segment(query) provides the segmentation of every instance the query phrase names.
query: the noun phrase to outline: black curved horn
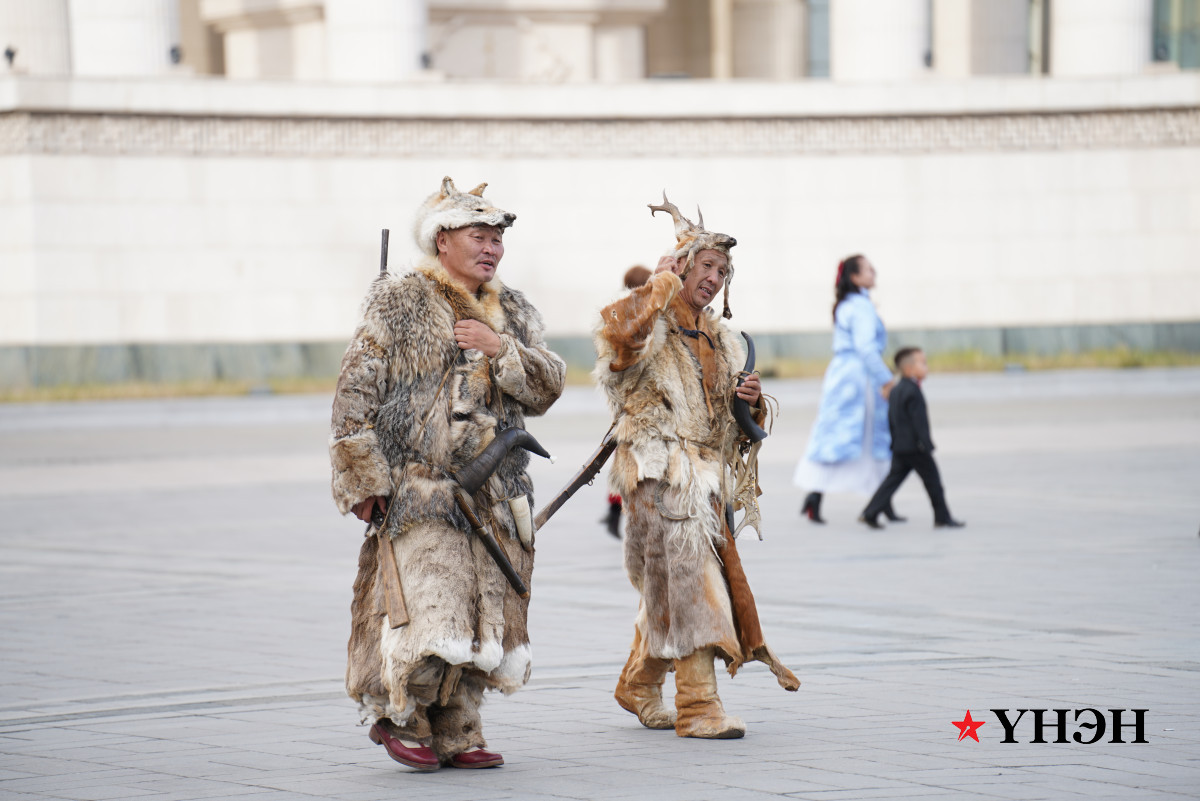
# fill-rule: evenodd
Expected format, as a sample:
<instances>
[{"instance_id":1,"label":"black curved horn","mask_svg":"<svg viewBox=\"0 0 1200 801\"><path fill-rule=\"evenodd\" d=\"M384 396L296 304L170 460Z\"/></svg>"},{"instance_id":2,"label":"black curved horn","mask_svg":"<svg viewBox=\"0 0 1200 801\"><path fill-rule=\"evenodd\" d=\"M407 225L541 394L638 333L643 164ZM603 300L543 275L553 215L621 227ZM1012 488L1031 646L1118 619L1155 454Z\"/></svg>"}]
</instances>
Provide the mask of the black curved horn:
<instances>
[{"instance_id":1,"label":"black curved horn","mask_svg":"<svg viewBox=\"0 0 1200 801\"><path fill-rule=\"evenodd\" d=\"M472 461L455 474L455 478L468 495L474 495L497 469L504 458L516 446L549 459L550 455L528 431L518 428L510 428L502 432Z\"/></svg>"},{"instance_id":2,"label":"black curved horn","mask_svg":"<svg viewBox=\"0 0 1200 801\"><path fill-rule=\"evenodd\" d=\"M769 435L753 420L748 403L735 395L733 409L735 419L742 432L753 442L759 442ZM741 332L747 343L747 357L743 372L748 373L752 372L756 364L754 340L744 331ZM744 381L744 377L739 377L737 386L741 386Z\"/></svg>"}]
</instances>

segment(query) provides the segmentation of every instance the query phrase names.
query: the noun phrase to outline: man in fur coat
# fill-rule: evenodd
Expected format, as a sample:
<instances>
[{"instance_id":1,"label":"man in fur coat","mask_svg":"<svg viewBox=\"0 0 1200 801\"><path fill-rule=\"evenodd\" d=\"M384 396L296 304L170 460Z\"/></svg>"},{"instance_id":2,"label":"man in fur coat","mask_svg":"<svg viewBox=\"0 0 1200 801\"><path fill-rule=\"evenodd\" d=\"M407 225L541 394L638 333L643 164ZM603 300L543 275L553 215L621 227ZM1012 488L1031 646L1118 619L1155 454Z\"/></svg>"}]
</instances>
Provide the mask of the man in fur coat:
<instances>
[{"instance_id":1,"label":"man in fur coat","mask_svg":"<svg viewBox=\"0 0 1200 801\"><path fill-rule=\"evenodd\" d=\"M362 545L354 591L346 683L374 742L384 745L391 758L418 769L489 767L503 763L501 755L485 750L479 708L485 688L511 693L528 681L531 659L527 630L527 603L514 592L456 504L454 474L470 462L504 429L524 426L525 415L542 415L562 392L566 366L543 342L543 319L523 295L494 277L504 252L503 232L516 218L481 197L486 184L461 193L448 177L418 212L414 233L424 255L414 270L399 276L384 274L372 285L363 307L363 318L344 357L333 404L331 446L333 496L340 511L382 524L399 566L400 584L411 622L395 628L388 617L379 565L382 547L373 529ZM525 471L529 454L513 449L472 501L524 582L528 585L534 564L528 514L532 484Z\"/></svg>"},{"instance_id":2,"label":"man in fur coat","mask_svg":"<svg viewBox=\"0 0 1200 801\"><path fill-rule=\"evenodd\" d=\"M729 317L728 286L733 270L728 251L737 241L689 222L664 197L664 204L650 209L670 212L676 223L677 246L672 256L664 259L648 283L604 309L595 342L599 358L594 374L606 391L615 417L616 448L610 473L611 488L623 497L628 516L625 543L626 573L641 595L631 653L615 690L618 703L651 729L674 729L679 737L738 738L746 732L743 721L726 715L717 693L714 659L723 658L732 676L746 660L766 662L784 688L794 692L800 683L765 644L754 603L724 511L732 499L731 471L743 439L733 416L734 397L760 407L761 384L754 373L736 386L745 355L734 335L707 306L725 286L725 317ZM674 711L664 706L661 690L666 674L674 669L676 689ZM757 408L754 413L760 423L766 412Z\"/></svg>"}]
</instances>

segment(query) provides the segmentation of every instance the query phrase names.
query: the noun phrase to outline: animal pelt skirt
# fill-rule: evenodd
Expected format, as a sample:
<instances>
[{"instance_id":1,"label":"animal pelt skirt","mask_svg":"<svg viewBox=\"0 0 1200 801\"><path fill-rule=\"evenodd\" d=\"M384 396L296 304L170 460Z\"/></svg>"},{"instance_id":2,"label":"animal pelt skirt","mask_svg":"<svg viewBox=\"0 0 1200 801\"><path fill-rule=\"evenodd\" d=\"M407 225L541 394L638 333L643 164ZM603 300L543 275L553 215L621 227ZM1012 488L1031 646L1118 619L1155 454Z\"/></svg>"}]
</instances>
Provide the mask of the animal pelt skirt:
<instances>
[{"instance_id":1,"label":"animal pelt skirt","mask_svg":"<svg viewBox=\"0 0 1200 801\"><path fill-rule=\"evenodd\" d=\"M716 646L727 661L741 659L730 598L721 564L708 539L682 526L688 521L674 521L664 517L654 499L660 481L647 480L639 483L624 501L628 516L625 543L625 567L631 582L641 595L637 624L649 655L670 660L685 657L701 648ZM668 489L661 500L674 508L678 501L678 494Z\"/></svg>"},{"instance_id":2,"label":"animal pelt skirt","mask_svg":"<svg viewBox=\"0 0 1200 801\"><path fill-rule=\"evenodd\" d=\"M629 578L641 597L636 623L647 655L666 660L681 659L700 649L714 646L718 655L725 660L732 676L745 661L758 660L768 665L783 688L795 691L800 682L778 659L765 642L752 593L741 564L734 539L720 516L715 496L708 508L686 521L673 520L664 515L656 502L657 480L642 481L624 499L628 516L625 543L625 565ZM685 494L668 488L662 495L663 507L673 511ZM698 523L714 528L717 537L698 537L690 529Z\"/></svg>"},{"instance_id":3,"label":"animal pelt skirt","mask_svg":"<svg viewBox=\"0 0 1200 801\"><path fill-rule=\"evenodd\" d=\"M439 751L439 718L453 718L451 727L470 734L468 743L445 743L460 750L483 743L478 733L478 708L484 688L511 693L528 681L531 657L526 626L528 603L513 592L482 545L474 535L434 520L413 525L392 540L411 623L393 630L388 623L382 586L378 579L378 539L372 535L363 542L354 589L346 684L349 695L359 702L363 721L370 723L388 717L410 739L433 742L434 751ZM503 546L517 572L529 584L535 557L513 538L502 536Z\"/></svg>"}]
</instances>

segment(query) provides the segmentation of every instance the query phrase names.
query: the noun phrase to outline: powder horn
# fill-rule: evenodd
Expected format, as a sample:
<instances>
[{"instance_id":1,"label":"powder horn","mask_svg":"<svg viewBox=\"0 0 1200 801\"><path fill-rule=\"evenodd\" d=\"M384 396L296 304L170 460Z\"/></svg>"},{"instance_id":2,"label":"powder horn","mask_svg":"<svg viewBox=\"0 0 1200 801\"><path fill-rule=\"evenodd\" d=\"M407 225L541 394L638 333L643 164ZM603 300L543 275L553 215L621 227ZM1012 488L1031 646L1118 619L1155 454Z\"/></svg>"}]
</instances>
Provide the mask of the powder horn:
<instances>
[{"instance_id":1,"label":"powder horn","mask_svg":"<svg viewBox=\"0 0 1200 801\"><path fill-rule=\"evenodd\" d=\"M502 432L470 463L457 472L454 477L467 494L473 496L496 470L501 462L514 447L519 447L546 458L552 457L529 432L520 428L509 428Z\"/></svg>"},{"instance_id":2,"label":"powder horn","mask_svg":"<svg viewBox=\"0 0 1200 801\"><path fill-rule=\"evenodd\" d=\"M753 419L748 403L735 395L733 406L734 417L740 429L753 442L759 442L768 436L767 432L760 427ZM754 343L750 335L743 331L741 335L745 338L747 345L747 359L742 372L747 375L754 370L756 360ZM744 381L744 376L739 376L736 386L741 386Z\"/></svg>"}]
</instances>

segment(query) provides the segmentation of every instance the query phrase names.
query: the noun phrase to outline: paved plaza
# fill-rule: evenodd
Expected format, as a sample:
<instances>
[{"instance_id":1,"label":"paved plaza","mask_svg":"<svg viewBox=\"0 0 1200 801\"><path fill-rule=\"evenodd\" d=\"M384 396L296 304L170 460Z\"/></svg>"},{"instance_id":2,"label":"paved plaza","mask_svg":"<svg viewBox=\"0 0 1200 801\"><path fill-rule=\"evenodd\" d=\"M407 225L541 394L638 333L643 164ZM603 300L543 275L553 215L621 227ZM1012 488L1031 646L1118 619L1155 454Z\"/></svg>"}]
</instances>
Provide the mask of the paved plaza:
<instances>
[{"instance_id":1,"label":"paved plaza","mask_svg":"<svg viewBox=\"0 0 1200 801\"><path fill-rule=\"evenodd\" d=\"M769 643L804 682L798 693L784 693L761 664L720 680L726 708L748 724L744 740L703 742L643 728L611 698L631 638L636 596L623 573L620 543L602 530L603 487L587 487L539 534L531 616L535 671L527 688L509 698L493 694L484 708L485 734L507 763L493 770L413 773L370 744L342 687L351 585L363 526L338 516L329 496L326 448L329 398L308 396L0 406L0 799L343 799L521 799L643 799L675 801L787 798L1200 799L1200 369L933 375L925 385L951 510L969 526L954 532L933 530L929 505L914 475L896 498L909 521L876 533L854 522L865 499L834 495L825 502L826 526L801 521L791 476L817 408L818 381L764 382L783 408L761 458L765 540L744 534L739 545ZM601 397L581 386L529 427L560 459L533 467L539 502L546 502L597 445L608 424ZM1109 725L1099 742L1070 715L1060 744L1054 711L1045 713L1044 743L1034 743L1033 713L1024 714L1008 744L995 710L1076 709L1099 709ZM1113 709L1144 709L1144 743L1112 743ZM955 725L968 712L984 725L962 741ZM1134 740L1134 713L1124 713L1124 740Z\"/></svg>"}]
</instances>

